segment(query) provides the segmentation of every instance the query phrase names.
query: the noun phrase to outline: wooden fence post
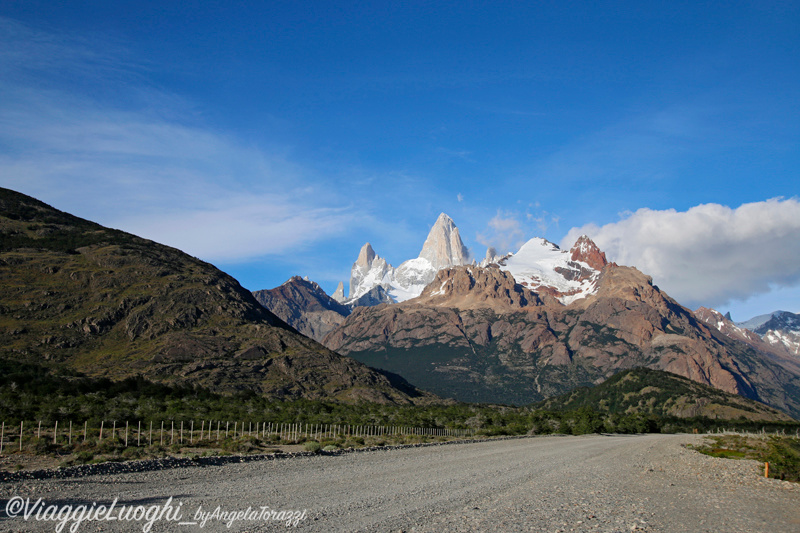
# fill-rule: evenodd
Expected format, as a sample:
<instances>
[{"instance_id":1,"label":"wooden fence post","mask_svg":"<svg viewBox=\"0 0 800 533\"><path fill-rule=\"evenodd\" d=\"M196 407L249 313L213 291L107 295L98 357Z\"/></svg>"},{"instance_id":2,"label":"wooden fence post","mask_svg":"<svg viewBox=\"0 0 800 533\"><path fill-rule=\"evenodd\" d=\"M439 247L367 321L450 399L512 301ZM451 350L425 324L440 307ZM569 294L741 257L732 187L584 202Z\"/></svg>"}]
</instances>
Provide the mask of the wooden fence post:
<instances>
[{"instance_id":1,"label":"wooden fence post","mask_svg":"<svg viewBox=\"0 0 800 533\"><path fill-rule=\"evenodd\" d=\"M20 433L19 450L21 453L22 449L23 431L23 423L21 420L20 427Z\"/></svg>"},{"instance_id":2,"label":"wooden fence post","mask_svg":"<svg viewBox=\"0 0 800 533\"><path fill-rule=\"evenodd\" d=\"M101 420L101 424L99 438L98 442L100 442L102 441L102 437L103 431L104 421Z\"/></svg>"}]
</instances>

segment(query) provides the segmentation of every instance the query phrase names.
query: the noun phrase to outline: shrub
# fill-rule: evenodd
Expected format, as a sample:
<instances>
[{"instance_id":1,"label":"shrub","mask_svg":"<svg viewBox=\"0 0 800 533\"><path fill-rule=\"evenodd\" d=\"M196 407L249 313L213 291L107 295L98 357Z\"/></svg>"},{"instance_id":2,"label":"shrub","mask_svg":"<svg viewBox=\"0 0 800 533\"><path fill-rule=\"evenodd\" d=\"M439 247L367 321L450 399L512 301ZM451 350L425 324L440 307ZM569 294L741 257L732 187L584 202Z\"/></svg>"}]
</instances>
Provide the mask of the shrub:
<instances>
[{"instance_id":1,"label":"shrub","mask_svg":"<svg viewBox=\"0 0 800 533\"><path fill-rule=\"evenodd\" d=\"M94 459L94 452L87 450L78 452L75 456L75 462L80 464L84 464L88 463Z\"/></svg>"},{"instance_id":2,"label":"shrub","mask_svg":"<svg viewBox=\"0 0 800 533\"><path fill-rule=\"evenodd\" d=\"M319 442L315 441L308 441L304 443L304 448L305 450L310 452L317 453L321 450L321 446Z\"/></svg>"},{"instance_id":3,"label":"shrub","mask_svg":"<svg viewBox=\"0 0 800 533\"><path fill-rule=\"evenodd\" d=\"M770 440L768 450L765 455L764 460L770 463L771 476L779 479L791 481L800 481L800 441L796 439L773 437Z\"/></svg>"}]
</instances>

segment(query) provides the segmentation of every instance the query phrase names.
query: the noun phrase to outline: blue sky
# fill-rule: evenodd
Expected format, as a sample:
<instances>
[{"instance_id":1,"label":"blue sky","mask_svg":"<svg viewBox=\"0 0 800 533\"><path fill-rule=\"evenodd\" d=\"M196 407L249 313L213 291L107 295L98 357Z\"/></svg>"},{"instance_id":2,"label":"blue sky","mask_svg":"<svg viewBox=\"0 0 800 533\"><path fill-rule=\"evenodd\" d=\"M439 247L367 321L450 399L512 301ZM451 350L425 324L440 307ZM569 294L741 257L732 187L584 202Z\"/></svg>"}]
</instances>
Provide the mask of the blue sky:
<instances>
[{"instance_id":1,"label":"blue sky","mask_svg":"<svg viewBox=\"0 0 800 533\"><path fill-rule=\"evenodd\" d=\"M453 217L473 255L482 258L488 244L511 251L535 235L568 247L580 232L590 233L615 261L639 267L685 306L712 306L743 320L778 308L800 312L800 104L800 5L795 2L440 2L366 3L284 2L46 2L29 0L0 3L0 184L29 194L74 214L176 246L219 266L251 290L275 287L294 274L309 276L330 292L345 280L362 244L367 241L394 266L418 254L428 230L441 211Z\"/></svg>"}]
</instances>

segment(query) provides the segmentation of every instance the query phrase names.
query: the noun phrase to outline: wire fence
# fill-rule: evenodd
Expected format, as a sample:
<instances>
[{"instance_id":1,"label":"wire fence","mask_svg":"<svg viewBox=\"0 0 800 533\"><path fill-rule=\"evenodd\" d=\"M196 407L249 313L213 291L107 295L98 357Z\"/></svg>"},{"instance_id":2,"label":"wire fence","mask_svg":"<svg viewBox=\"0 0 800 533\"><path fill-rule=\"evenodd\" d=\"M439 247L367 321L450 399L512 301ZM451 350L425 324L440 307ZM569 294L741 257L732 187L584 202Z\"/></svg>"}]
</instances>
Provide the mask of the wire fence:
<instances>
[{"instance_id":1,"label":"wire fence","mask_svg":"<svg viewBox=\"0 0 800 533\"><path fill-rule=\"evenodd\" d=\"M288 423L200 420L202 421L172 421L123 423L101 421L99 425L90 425L88 421L76 424L71 421L56 422L51 426L39 422L8 425L4 422L0 425L0 453L23 450L24 444L44 442L55 445L100 444L111 441L123 444L127 447L159 446L171 445L218 444L229 439L256 438L265 442L282 443L376 437L441 437L462 438L475 437L475 429L464 429L397 426L303 423Z\"/></svg>"}]
</instances>

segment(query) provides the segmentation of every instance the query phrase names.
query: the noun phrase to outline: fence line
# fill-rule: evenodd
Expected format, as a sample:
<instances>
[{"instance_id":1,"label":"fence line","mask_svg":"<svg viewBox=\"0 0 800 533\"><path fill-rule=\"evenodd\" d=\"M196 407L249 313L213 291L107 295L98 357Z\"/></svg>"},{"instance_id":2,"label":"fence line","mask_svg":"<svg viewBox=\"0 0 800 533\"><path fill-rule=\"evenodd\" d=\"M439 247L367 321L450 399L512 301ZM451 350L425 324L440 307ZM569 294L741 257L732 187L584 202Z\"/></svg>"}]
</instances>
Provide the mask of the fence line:
<instances>
[{"instance_id":1,"label":"fence line","mask_svg":"<svg viewBox=\"0 0 800 533\"><path fill-rule=\"evenodd\" d=\"M467 438L476 436L476 429L369 425L329 424L300 422L286 423L251 421L245 427L245 421L233 421L233 428L228 421L216 420L201 420L199 431L194 429L194 419L186 431L182 419L176 433L175 421L171 420L168 428L162 420L156 436L157 442L164 447L166 439L169 445L193 445L202 441L219 443L228 438L237 439L250 437L270 441L298 442L305 440L332 440L354 438L409 437L440 437ZM72 445L73 433L73 421L69 420L59 428L59 421L55 422L51 428L43 427L40 420L37 426L26 431L24 421L20 422L18 436L11 426L7 432L5 420L0 425L0 454L6 453L16 443L20 452L23 448L23 441L38 442L43 438L54 445L61 444ZM153 420L143 431L141 419L133 426L126 420L124 431L112 420L111 431L102 419L98 427L92 428L84 420L82 444L96 440L95 444L116 440L128 447L134 444L138 447L153 445ZM215 433L211 428L216 421ZM129 437L135 431L135 439Z\"/></svg>"}]
</instances>

